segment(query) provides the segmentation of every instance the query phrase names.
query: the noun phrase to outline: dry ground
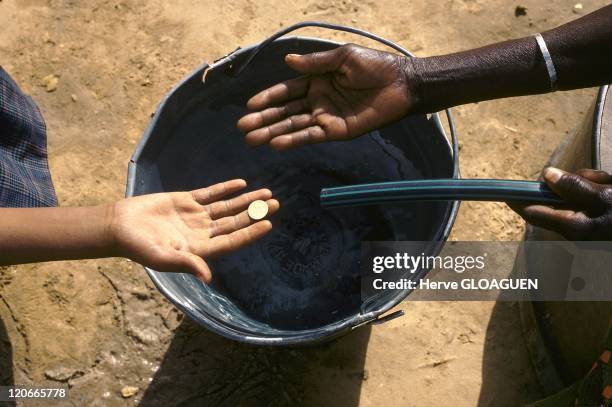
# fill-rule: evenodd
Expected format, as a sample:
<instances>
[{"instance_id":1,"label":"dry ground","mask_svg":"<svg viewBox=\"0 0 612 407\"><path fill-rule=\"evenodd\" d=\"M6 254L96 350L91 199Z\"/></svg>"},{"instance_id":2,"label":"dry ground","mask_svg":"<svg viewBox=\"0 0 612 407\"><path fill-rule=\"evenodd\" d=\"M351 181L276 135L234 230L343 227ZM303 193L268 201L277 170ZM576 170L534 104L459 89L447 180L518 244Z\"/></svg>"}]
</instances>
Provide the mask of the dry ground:
<instances>
[{"instance_id":1,"label":"dry ground","mask_svg":"<svg viewBox=\"0 0 612 407\"><path fill-rule=\"evenodd\" d=\"M155 289L139 265L120 259L19 266L0 270L0 314L12 346L12 363L15 383L49 385L67 381L71 386L70 402L75 405L168 405L184 401L189 405L216 405L297 404L383 406L517 406L541 396L519 332L516 304L499 304L491 320L494 303L405 303L407 316L354 334L321 348L300 350L259 349L226 341L188 322ZM39 103L48 124L50 164L61 205L92 205L123 197L127 162L158 101L170 87L200 63L213 60L239 46L258 42L282 26L306 19L327 20L367 29L396 41L422 56L459 50L541 31L575 18L572 1L502 0L387 1L335 1L305 0L300 2L233 0L217 1L103 0L0 0L0 63ZM455 109L461 144L463 176L534 179L559 141L580 122L596 91L592 89L468 105ZM502 204L463 204L453 234L454 240L520 239L524 223ZM2 338L0 368L6 377L11 348L7 338ZM57 90L47 93L41 82L49 73L59 77ZM137 395L123 400L119 391L126 385L139 387ZM341 39L348 36L308 30L304 33ZM600 0L585 1L585 12L605 4ZM514 11L519 3L527 8L527 16L515 17Z\"/></svg>"}]
</instances>

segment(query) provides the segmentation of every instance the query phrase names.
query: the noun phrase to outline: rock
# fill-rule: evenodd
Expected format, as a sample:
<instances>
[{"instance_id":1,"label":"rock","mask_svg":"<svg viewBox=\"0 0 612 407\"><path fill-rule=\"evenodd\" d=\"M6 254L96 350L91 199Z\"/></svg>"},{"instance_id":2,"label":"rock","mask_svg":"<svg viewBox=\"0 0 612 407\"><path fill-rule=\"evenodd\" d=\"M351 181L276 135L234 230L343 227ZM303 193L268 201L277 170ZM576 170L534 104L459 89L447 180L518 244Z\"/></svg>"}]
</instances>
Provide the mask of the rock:
<instances>
[{"instance_id":1,"label":"rock","mask_svg":"<svg viewBox=\"0 0 612 407\"><path fill-rule=\"evenodd\" d=\"M78 98L76 94L71 94L71 99L73 102L77 102L78 100Z\"/></svg>"},{"instance_id":2,"label":"rock","mask_svg":"<svg viewBox=\"0 0 612 407\"><path fill-rule=\"evenodd\" d=\"M78 387L87 386L100 381L104 375L99 372L91 372L81 375L76 375L67 381L69 387Z\"/></svg>"},{"instance_id":3,"label":"rock","mask_svg":"<svg viewBox=\"0 0 612 407\"><path fill-rule=\"evenodd\" d=\"M55 74L50 74L42 78L41 84L45 87L47 92L52 92L56 90L58 85L59 79Z\"/></svg>"},{"instance_id":4,"label":"rock","mask_svg":"<svg viewBox=\"0 0 612 407\"><path fill-rule=\"evenodd\" d=\"M146 327L143 329L136 327L131 327L127 329L127 334L141 343L146 345L155 343L159 341L159 337L153 328Z\"/></svg>"},{"instance_id":5,"label":"rock","mask_svg":"<svg viewBox=\"0 0 612 407\"><path fill-rule=\"evenodd\" d=\"M121 389L121 394L123 398L128 398L132 397L138 393L139 389L138 387L130 386L126 386Z\"/></svg>"},{"instance_id":6,"label":"rock","mask_svg":"<svg viewBox=\"0 0 612 407\"><path fill-rule=\"evenodd\" d=\"M523 6L519 5L515 7L515 17L526 16L527 14L527 8Z\"/></svg>"},{"instance_id":7,"label":"rock","mask_svg":"<svg viewBox=\"0 0 612 407\"><path fill-rule=\"evenodd\" d=\"M56 381L61 382L66 382L71 379L82 376L85 373L79 370L71 369L61 366L56 368L45 371L44 374L47 379Z\"/></svg>"},{"instance_id":8,"label":"rock","mask_svg":"<svg viewBox=\"0 0 612 407\"><path fill-rule=\"evenodd\" d=\"M573 6L573 12L576 14L582 14L583 12L583 5L582 3L578 3Z\"/></svg>"},{"instance_id":9,"label":"rock","mask_svg":"<svg viewBox=\"0 0 612 407\"><path fill-rule=\"evenodd\" d=\"M43 43L54 45L55 45L55 43L51 38L49 34L50 33L45 32L43 35Z\"/></svg>"},{"instance_id":10,"label":"rock","mask_svg":"<svg viewBox=\"0 0 612 407\"><path fill-rule=\"evenodd\" d=\"M135 289L131 291L131 294L139 300L147 300L151 298L150 293L147 291L143 289Z\"/></svg>"}]
</instances>

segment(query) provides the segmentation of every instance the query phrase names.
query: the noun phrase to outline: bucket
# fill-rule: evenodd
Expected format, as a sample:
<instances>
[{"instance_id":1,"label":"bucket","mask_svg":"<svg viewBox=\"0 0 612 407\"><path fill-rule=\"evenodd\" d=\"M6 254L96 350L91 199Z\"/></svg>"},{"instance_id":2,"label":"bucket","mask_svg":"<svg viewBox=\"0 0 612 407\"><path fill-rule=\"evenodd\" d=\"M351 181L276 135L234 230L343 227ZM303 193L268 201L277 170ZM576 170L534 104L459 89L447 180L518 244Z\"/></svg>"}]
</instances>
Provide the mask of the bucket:
<instances>
[{"instance_id":1,"label":"bucket","mask_svg":"<svg viewBox=\"0 0 612 407\"><path fill-rule=\"evenodd\" d=\"M457 202L424 202L336 209L322 209L318 200L321 188L348 184L413 179L458 177L454 128L451 124L452 147L437 114L411 116L348 142L334 142L308 146L285 152L275 152L267 146L250 148L236 126L237 120L246 113L246 102L254 94L276 83L299 76L284 64L284 56L289 53L301 54L332 49L342 44L326 40L301 37L279 38L290 31L305 26L315 26L357 33L379 41L406 55L411 55L399 46L365 31L322 23L305 22L285 29L257 45L237 50L211 65L202 65L170 91L158 107L129 164L126 196L133 196L158 192L191 190L233 178L246 178L250 189L270 188L282 207L272 218L273 230L261 240L234 253L209 262L214 277L209 286L187 273L160 273L147 268L147 273L160 291L181 310L199 324L230 339L257 344L295 345L316 343L334 338L360 326L386 318L382 315L405 298L410 290L387 291L370 298L361 298L360 245L361 241L384 241L401 240L424 241L423 250L426 255L436 255L450 232L458 207ZM428 270L423 270L413 278L422 278Z\"/></svg>"},{"instance_id":2,"label":"bucket","mask_svg":"<svg viewBox=\"0 0 612 407\"><path fill-rule=\"evenodd\" d=\"M607 334L612 313L612 302L578 301L519 302L523 334L540 384L546 395L555 393L584 377L599 356ZM593 168L612 173L612 86L603 86L581 125L571 132L550 158L550 165L569 171L575 171L582 168ZM554 247L546 251L526 255L524 251L520 251L515 264L516 272L520 277L533 278L542 275L555 273L559 286L571 294L572 261L563 250ZM551 241L564 240L561 236L551 231L528 225L524 239L528 241Z\"/></svg>"}]
</instances>

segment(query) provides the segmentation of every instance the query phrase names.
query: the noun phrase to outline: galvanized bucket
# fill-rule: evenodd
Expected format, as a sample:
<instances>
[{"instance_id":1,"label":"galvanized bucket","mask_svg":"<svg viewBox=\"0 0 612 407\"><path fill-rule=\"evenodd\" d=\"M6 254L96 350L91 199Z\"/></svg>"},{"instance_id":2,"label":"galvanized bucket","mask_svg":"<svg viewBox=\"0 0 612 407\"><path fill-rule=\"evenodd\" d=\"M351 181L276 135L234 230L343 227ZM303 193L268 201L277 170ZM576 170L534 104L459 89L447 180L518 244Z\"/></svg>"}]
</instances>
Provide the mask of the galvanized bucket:
<instances>
[{"instance_id":1,"label":"galvanized bucket","mask_svg":"<svg viewBox=\"0 0 612 407\"><path fill-rule=\"evenodd\" d=\"M434 241L422 247L426 254L436 254L448 236L458 209L457 202L425 202L335 210L321 208L318 202L320 188L345 184L406 179L447 178L458 176L454 127L451 125L453 144L449 143L438 115L414 115L349 142L314 145L283 153L275 152L268 147L250 148L236 127L237 120L245 113L248 98L269 85L298 76L283 63L287 53L303 53L333 49L341 44L327 40L299 37L279 38L290 31L305 26L315 26L357 33L379 41L406 55L411 55L399 46L367 32L347 27L307 22L286 28L260 44L237 50L211 65L204 64L177 85L159 105L129 164L126 196L131 196L166 191L189 190L237 177L247 179L250 188L269 187L281 204L281 210L271 219L275 229L262 240L238 252L210 262L214 282L208 287L190 274L147 271L157 288L184 313L208 329L235 340L258 344L291 345L321 342L346 333L359 326L381 320L381 316L405 298L410 290L387 291L371 298L360 298L360 242L367 240L397 240ZM414 278L422 278L428 270L424 270Z\"/></svg>"}]
</instances>

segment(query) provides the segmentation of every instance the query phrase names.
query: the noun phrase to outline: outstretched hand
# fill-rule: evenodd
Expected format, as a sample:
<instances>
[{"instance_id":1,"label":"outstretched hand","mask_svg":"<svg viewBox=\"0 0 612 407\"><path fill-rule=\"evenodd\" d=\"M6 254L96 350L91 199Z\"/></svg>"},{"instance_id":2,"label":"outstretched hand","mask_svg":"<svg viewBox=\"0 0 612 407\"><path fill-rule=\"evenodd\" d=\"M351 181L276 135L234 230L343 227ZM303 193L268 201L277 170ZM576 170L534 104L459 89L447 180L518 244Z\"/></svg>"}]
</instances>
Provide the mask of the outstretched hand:
<instances>
[{"instance_id":1,"label":"outstretched hand","mask_svg":"<svg viewBox=\"0 0 612 407\"><path fill-rule=\"evenodd\" d=\"M546 182L551 189L567 202L568 208L559 209L541 205L522 205L514 203L509 206L531 224L555 231L569 240L612 240L612 176L604 171L589 169L579 170L575 173L570 173L554 168L549 167L544 170L543 175Z\"/></svg>"},{"instance_id":2,"label":"outstretched hand","mask_svg":"<svg viewBox=\"0 0 612 407\"><path fill-rule=\"evenodd\" d=\"M238 128L246 134L246 141L253 146L269 143L273 149L283 150L307 144L329 141L350 139L401 118L407 114L414 103L407 77L407 58L392 54L350 44L342 46L333 50L302 55L291 54L286 56L286 63L292 68L306 76L280 83L262 91L248 101L247 108L257 111L246 115L238 121Z\"/></svg>"},{"instance_id":3,"label":"outstretched hand","mask_svg":"<svg viewBox=\"0 0 612 407\"><path fill-rule=\"evenodd\" d=\"M279 209L279 203L272 198L271 190L263 189L246 193L230 199L221 200L246 187L246 181L239 179L235 179L205 188L187 192L160 193L135 197L122 200L114 204L110 228L119 254L159 271L188 271L206 283L211 281L211 272L205 260L236 250L257 240L271 230L272 226L268 219L253 223L246 212L250 203L256 200L266 200L270 215Z\"/></svg>"}]
</instances>

